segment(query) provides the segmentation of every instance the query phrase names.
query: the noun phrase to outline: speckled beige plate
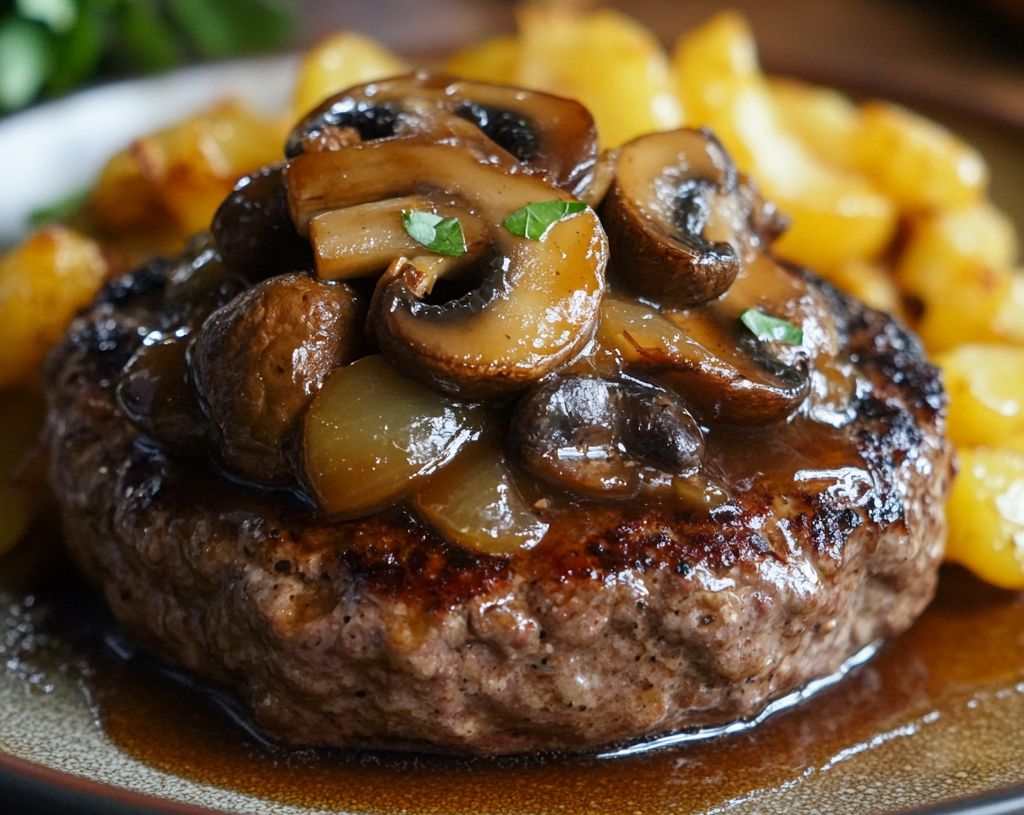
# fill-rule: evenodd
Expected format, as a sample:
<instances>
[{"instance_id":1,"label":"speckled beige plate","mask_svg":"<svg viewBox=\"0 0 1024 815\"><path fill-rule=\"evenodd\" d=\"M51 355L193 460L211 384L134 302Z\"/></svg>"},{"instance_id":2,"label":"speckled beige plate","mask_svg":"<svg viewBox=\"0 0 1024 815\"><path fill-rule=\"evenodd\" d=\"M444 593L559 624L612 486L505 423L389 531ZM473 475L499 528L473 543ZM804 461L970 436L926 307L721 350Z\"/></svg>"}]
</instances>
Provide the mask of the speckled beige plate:
<instances>
[{"instance_id":1,"label":"speckled beige plate","mask_svg":"<svg viewBox=\"0 0 1024 815\"><path fill-rule=\"evenodd\" d=\"M955 571L944 574L942 597L908 635L886 647L881 655L795 710L779 714L752 732L662 752L654 757L588 763L490 764L451 768L433 761L380 768L337 757L350 768L341 776L331 775L330 758L283 755L256 744L241 730L222 720L214 729L249 745L254 770L242 779L216 739L206 744L202 720L221 718L203 708L179 734L172 715L154 707L119 725L117 699L97 695L91 658L60 642L47 641L38 607L25 609L8 560L0 560L0 813L16 793L51 812L208 811L292 815L326 811L475 814L602 812L609 813L883 813L939 806L942 812L1000 813L1024 811L1024 791L1012 791L1024 781L1024 604L1017 595L987 590ZM166 77L99 88L0 122L0 244L22 233L27 211L87 184L107 156L128 139L228 93L239 94L264 108L284 105L294 66L291 59L185 70ZM1024 143L1017 134L983 122L953 119L951 124L981 146L994 166L994 197L1024 225ZM136 681L174 684L142 671ZM192 731L199 734L191 745L179 740Z\"/></svg>"}]
</instances>

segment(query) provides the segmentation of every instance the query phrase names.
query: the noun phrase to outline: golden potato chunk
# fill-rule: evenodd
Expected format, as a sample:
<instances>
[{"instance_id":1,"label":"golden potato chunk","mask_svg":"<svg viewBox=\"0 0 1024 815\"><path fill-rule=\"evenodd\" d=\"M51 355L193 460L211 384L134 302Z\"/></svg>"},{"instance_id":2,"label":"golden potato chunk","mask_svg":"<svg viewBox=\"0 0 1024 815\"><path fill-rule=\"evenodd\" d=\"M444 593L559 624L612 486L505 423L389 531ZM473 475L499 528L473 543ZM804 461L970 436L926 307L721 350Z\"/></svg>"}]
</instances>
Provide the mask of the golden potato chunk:
<instances>
[{"instance_id":1,"label":"golden potato chunk","mask_svg":"<svg viewBox=\"0 0 1024 815\"><path fill-rule=\"evenodd\" d=\"M854 169L857 165L857 143L860 124L859 112L856 104L845 95L831 88L820 87L789 79L771 78L769 84L775 104L785 121L785 125L800 137L813 152L833 165L847 169Z\"/></svg>"},{"instance_id":2,"label":"golden potato chunk","mask_svg":"<svg viewBox=\"0 0 1024 815\"><path fill-rule=\"evenodd\" d=\"M105 279L107 266L97 243L76 232L57 226L49 226L37 233L0 260L0 388L33 381L45 353L57 341L75 313L90 302Z\"/></svg>"},{"instance_id":3,"label":"golden potato chunk","mask_svg":"<svg viewBox=\"0 0 1024 815\"><path fill-rule=\"evenodd\" d=\"M1024 348L1001 345L970 344L960 346L937 357L935 361L942 368L951 400L947 426L949 437L959 446L983 446L1012 448L1024 454Z\"/></svg>"},{"instance_id":4,"label":"golden potato chunk","mask_svg":"<svg viewBox=\"0 0 1024 815\"><path fill-rule=\"evenodd\" d=\"M915 217L911 223L909 238L897 264L897 278L899 285L912 294L924 298L938 290L949 288L956 280L971 276L970 268L979 266L1008 269L1014 265L1019 251L1019 243L1012 221L987 200L976 205Z\"/></svg>"},{"instance_id":5,"label":"golden potato chunk","mask_svg":"<svg viewBox=\"0 0 1024 815\"><path fill-rule=\"evenodd\" d=\"M456 53L446 64L446 70L453 75L475 81L490 82L500 84L510 84L513 80L519 53L519 39L514 35L506 35L487 40L481 43L470 46Z\"/></svg>"},{"instance_id":6,"label":"golden potato chunk","mask_svg":"<svg viewBox=\"0 0 1024 815\"><path fill-rule=\"evenodd\" d=\"M140 227L153 228L161 226L166 219L185 235L208 229L214 213L239 178L267 164L282 160L285 133L280 124L252 114L236 103L224 103L168 129L137 140L108 163L89 201L89 210L101 228L117 231Z\"/></svg>"},{"instance_id":7,"label":"golden potato chunk","mask_svg":"<svg viewBox=\"0 0 1024 815\"><path fill-rule=\"evenodd\" d=\"M583 15L563 6L524 5L517 7L518 36L497 38L459 52L447 65L452 73L477 80L511 84L577 99L592 111L603 148L612 148L647 132L678 128L683 120L673 91L667 56L654 35L641 24L610 8Z\"/></svg>"},{"instance_id":8,"label":"golden potato chunk","mask_svg":"<svg viewBox=\"0 0 1024 815\"><path fill-rule=\"evenodd\" d=\"M1018 250L1017 236L1010 220L987 201L974 206L917 217L912 221L906 246L897 263L897 281L904 290L919 299L923 307L922 318L916 327L929 350L937 352L968 342L1020 341L1022 329L1015 324L1024 305L1014 306L1014 293L1019 287L1011 267Z\"/></svg>"},{"instance_id":9,"label":"golden potato chunk","mask_svg":"<svg viewBox=\"0 0 1024 815\"><path fill-rule=\"evenodd\" d=\"M766 195L793 219L791 229L774 245L778 254L793 261L823 269L833 268L850 259L873 260L891 240L896 223L897 209L891 200L876 192L864 177L830 166L811 151L789 127L777 108L758 61L756 47L748 22L738 14L726 12L679 40L672 58L688 125L710 127L734 158L739 168L753 176Z\"/></svg>"},{"instance_id":10,"label":"golden potato chunk","mask_svg":"<svg viewBox=\"0 0 1024 815\"><path fill-rule=\"evenodd\" d=\"M930 209L960 207L976 203L984 196L988 181L988 168L980 153L941 125L898 105L872 100L862 106L860 132L856 141L859 167L878 184L879 189L905 207L911 209Z\"/></svg>"},{"instance_id":11,"label":"golden potato chunk","mask_svg":"<svg viewBox=\"0 0 1024 815\"><path fill-rule=\"evenodd\" d=\"M946 556L948 560L965 566L990 583L1009 589L1024 589L1024 454L1014 451L992 448L961 450L961 472L956 480L947 508L949 531Z\"/></svg>"},{"instance_id":12,"label":"golden potato chunk","mask_svg":"<svg viewBox=\"0 0 1024 815\"><path fill-rule=\"evenodd\" d=\"M998 337L1005 342L1024 346L1024 270L1018 270L1012 273L1009 287L1009 291L1000 304L993 320L992 327Z\"/></svg>"},{"instance_id":13,"label":"golden potato chunk","mask_svg":"<svg viewBox=\"0 0 1024 815\"><path fill-rule=\"evenodd\" d=\"M404 73L410 70L409 65L373 39L352 31L343 31L334 34L321 42L305 55L300 70L293 101L294 117L300 117L320 104L323 100L352 86Z\"/></svg>"}]
</instances>

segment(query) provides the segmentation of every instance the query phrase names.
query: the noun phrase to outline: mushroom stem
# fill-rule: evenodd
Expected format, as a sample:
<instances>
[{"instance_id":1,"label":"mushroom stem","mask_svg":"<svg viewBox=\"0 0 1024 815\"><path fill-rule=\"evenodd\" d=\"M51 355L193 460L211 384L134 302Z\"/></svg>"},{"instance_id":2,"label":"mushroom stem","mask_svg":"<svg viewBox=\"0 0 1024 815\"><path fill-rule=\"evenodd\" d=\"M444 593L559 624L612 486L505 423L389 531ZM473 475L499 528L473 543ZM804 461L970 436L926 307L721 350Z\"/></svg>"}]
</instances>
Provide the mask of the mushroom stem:
<instances>
[{"instance_id":1,"label":"mushroom stem","mask_svg":"<svg viewBox=\"0 0 1024 815\"><path fill-rule=\"evenodd\" d=\"M435 278L451 274L454 269L476 260L488 242L488 229L482 220L456 201L446 202L425 196L405 196L329 211L316 216L310 222L310 240L313 245L317 274L324 279L344 279L379 274L398 256L417 257L416 265L422 267L423 272ZM466 252L458 257L430 255L423 245L414 240L402 225L402 213L412 211L428 212L444 217L453 217L459 219L466 244Z\"/></svg>"}]
</instances>

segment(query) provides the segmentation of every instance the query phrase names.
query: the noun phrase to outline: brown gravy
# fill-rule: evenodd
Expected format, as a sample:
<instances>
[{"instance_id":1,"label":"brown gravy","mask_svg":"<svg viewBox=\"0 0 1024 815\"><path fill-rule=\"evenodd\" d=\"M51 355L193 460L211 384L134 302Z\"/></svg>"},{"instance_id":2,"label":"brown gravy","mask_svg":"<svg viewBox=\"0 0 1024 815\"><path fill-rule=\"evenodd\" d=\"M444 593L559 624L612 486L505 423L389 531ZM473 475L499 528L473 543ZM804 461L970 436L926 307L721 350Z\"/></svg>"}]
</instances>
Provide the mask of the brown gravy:
<instances>
[{"instance_id":1,"label":"brown gravy","mask_svg":"<svg viewBox=\"0 0 1024 815\"><path fill-rule=\"evenodd\" d=\"M547 757L492 760L467 760L440 756L288 750L263 743L217 706L214 694L177 681L142 658L121 658L103 642L117 637L116 629L99 602L67 565L55 569L51 562L41 573L22 564L20 585L52 608L49 631L85 654L94 671L86 680L106 734L128 754L153 767L197 782L291 804L361 813L555 813L600 812L604 814L703 811L761 790L777 789L824 765L840 753L937 711L948 721L971 716L964 695L1013 687L1024 675L1024 597L985 586L957 567L944 569L938 596L921 620L905 635L885 646L879 655L840 682L793 709L783 711L750 731L628 758L607 760ZM5 584L20 571L15 564L6 570Z\"/></svg>"}]
</instances>

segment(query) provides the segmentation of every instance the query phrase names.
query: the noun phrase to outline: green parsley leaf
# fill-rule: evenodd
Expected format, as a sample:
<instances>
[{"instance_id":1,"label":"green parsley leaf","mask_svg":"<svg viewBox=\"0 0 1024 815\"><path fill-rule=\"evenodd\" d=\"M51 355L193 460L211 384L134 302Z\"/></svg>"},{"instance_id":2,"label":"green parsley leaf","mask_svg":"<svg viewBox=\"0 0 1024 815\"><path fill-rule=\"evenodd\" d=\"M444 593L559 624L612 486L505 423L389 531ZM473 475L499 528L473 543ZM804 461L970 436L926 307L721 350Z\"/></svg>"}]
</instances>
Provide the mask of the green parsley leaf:
<instances>
[{"instance_id":1,"label":"green parsley leaf","mask_svg":"<svg viewBox=\"0 0 1024 815\"><path fill-rule=\"evenodd\" d=\"M556 223L580 213L588 208L584 202L562 201L557 201L536 202L529 204L516 212L504 221L504 225L509 231L518 236L534 240L542 240L549 229Z\"/></svg>"},{"instance_id":2,"label":"green parsley leaf","mask_svg":"<svg viewBox=\"0 0 1024 815\"><path fill-rule=\"evenodd\" d=\"M801 344L803 340L803 330L786 320L769 315L756 309L748 309L741 314L740 319L747 328L760 340L765 342L778 341L793 345Z\"/></svg>"},{"instance_id":3,"label":"green parsley leaf","mask_svg":"<svg viewBox=\"0 0 1024 815\"><path fill-rule=\"evenodd\" d=\"M457 258L467 251L463 232L460 221L453 217L442 217L430 212L416 211L407 211L402 213L402 222L407 233L416 241L436 253Z\"/></svg>"}]
</instances>

